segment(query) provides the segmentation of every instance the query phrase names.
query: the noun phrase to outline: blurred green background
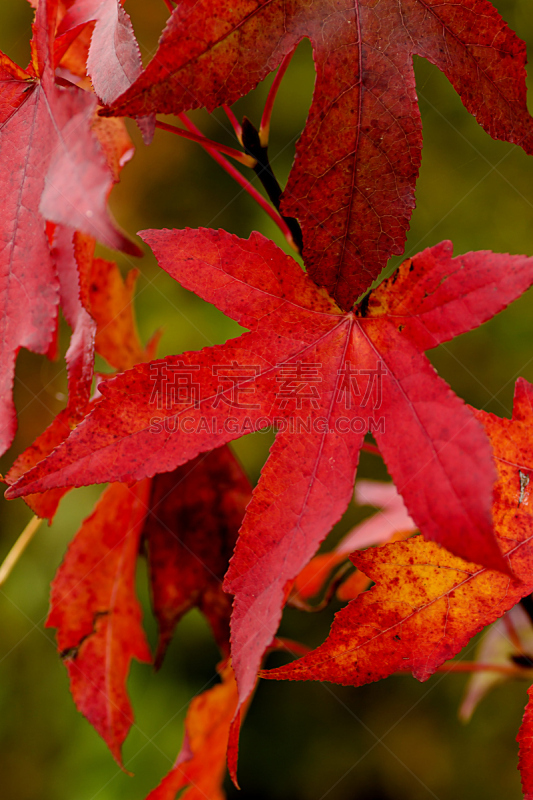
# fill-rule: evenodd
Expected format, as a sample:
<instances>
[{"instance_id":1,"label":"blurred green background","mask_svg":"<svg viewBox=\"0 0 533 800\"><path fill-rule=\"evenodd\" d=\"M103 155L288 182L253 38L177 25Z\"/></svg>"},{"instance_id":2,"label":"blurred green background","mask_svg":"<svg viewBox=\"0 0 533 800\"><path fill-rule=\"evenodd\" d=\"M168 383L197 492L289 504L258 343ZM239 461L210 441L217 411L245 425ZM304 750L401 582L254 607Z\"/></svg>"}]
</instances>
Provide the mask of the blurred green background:
<instances>
[{"instance_id":1,"label":"blurred green background","mask_svg":"<svg viewBox=\"0 0 533 800\"><path fill-rule=\"evenodd\" d=\"M243 730L240 765L241 794L228 786L228 796L261 800L421 800L520 799L516 736L526 698L526 684L505 684L484 701L467 727L456 720L466 677L438 674L422 685L406 675L355 690L327 685L265 682L260 687ZM136 776L131 779L118 769L102 742L70 700L66 672L55 651L53 632L44 628L50 584L67 544L101 492L99 486L72 491L63 501L53 527L42 528L0 593L0 794L10 800L142 800L169 769L180 747L185 710L192 696L213 682L217 654L204 621L194 612L182 622L162 670L156 676L149 668L134 664L129 684L137 720L124 749L125 764ZM491 140L465 110L444 76L419 58L415 63L426 145L406 253L410 255L445 238L453 240L456 253L477 249L533 254L533 160L516 147ZM131 233L147 227L221 227L245 237L257 229L284 246L282 238L263 211L197 146L159 130L151 147L145 149L133 124L129 127L138 149L110 200L117 219ZM429 354L440 373L466 401L501 415L510 415L514 383L519 374L533 381L532 294L528 293L493 321ZM238 332L237 325L172 281L148 253L138 265L118 256L123 271L137 265L141 270L136 301L141 336L145 341L157 327L164 328L160 354L175 353L224 341ZM2 473L65 404L66 380L63 364L20 352L15 390L20 429L13 448L0 462ZM305 41L298 49L275 103L270 150L273 168L284 184L311 99L314 73L310 46ZM27 65L32 12L25 0L4 0L0 6L0 49L23 66ZM131 14L145 63L151 59L168 12L162 0L128 0L126 8ZM325 639L335 607L313 616L290 610L283 621L283 633L315 645ZM0 559L5 555L31 516L22 499L9 504L1 500ZM533 48L533 17L529 0L499 0L495 4L513 29ZM270 436L259 434L236 442L235 449L255 483L268 451ZM208 136L232 144L231 129L223 115L198 112L191 116ZM257 124L272 77L233 108ZM155 643L156 631L150 614L143 563L139 566L139 586L150 641ZM363 453L360 476L387 478L378 460ZM334 538L371 510L353 507L334 531ZM68 328L62 327L62 353L68 344ZM462 655L472 658L472 644Z\"/></svg>"}]
</instances>

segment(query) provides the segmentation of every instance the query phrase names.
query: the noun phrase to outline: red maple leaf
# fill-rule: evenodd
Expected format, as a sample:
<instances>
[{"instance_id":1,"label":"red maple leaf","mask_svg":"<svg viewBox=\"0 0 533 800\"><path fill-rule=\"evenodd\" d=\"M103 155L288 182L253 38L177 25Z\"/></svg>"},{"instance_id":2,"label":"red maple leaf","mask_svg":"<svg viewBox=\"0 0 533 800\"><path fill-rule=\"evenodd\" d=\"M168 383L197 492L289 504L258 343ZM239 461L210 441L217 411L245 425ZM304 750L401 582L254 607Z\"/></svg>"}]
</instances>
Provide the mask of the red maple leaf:
<instances>
[{"instance_id":1,"label":"red maple leaf","mask_svg":"<svg viewBox=\"0 0 533 800\"><path fill-rule=\"evenodd\" d=\"M112 224L106 209L107 197L114 181L103 152L91 129L96 103L93 96L73 86L59 86L55 83L53 41L58 0L42 0L37 10L32 45L32 62L26 72L0 53L0 158L9 166L0 177L3 199L1 233L0 272L1 319L0 328L0 452L5 451L11 442L16 428L16 417L11 396L16 354L22 346L39 353L46 353L55 333L59 295L58 276L45 231L45 218L91 233L107 244L139 255L138 249Z\"/></svg>"},{"instance_id":2,"label":"red maple leaf","mask_svg":"<svg viewBox=\"0 0 533 800\"><path fill-rule=\"evenodd\" d=\"M146 515L150 482L144 481L132 487L116 484L110 486L102 496L91 516L85 520L69 547L64 560L53 582L47 626L57 628L58 647L68 669L72 694L77 707L87 718L106 742L117 762L122 765L120 750L134 718L125 684L132 657L144 663L152 660L141 624L141 610L135 595L135 572L142 526Z\"/></svg>"},{"instance_id":3,"label":"red maple leaf","mask_svg":"<svg viewBox=\"0 0 533 800\"><path fill-rule=\"evenodd\" d=\"M9 498L64 485L80 485L111 480L131 481L172 469L206 450L273 423L280 429L246 514L224 588L236 595L232 623L232 660L243 699L250 693L261 657L277 629L288 584L310 559L323 538L343 513L351 497L359 453L366 431L371 427L390 472L415 523L427 538L436 540L460 556L494 568L506 568L493 533L491 511L494 474L491 448L480 423L437 375L422 351L482 323L523 292L533 282L533 258L473 252L453 259L449 242L430 248L404 264L352 312L345 313L303 273L297 263L258 233L244 241L223 231L147 231L143 235L168 273L252 331L223 345L138 366L102 386L103 399L61 446L8 490Z\"/></svg>"},{"instance_id":4,"label":"red maple leaf","mask_svg":"<svg viewBox=\"0 0 533 800\"><path fill-rule=\"evenodd\" d=\"M379 273L390 255L402 253L412 210L423 138L415 88L413 55L425 57L445 73L468 109L493 137L520 144L528 153L533 151L532 121L527 111L525 79L526 49L487 0L463 0L450 4L432 0L382 0L378 4L364 0L241 0L217 4L216 13L211 0L182 0L169 20L152 63L114 106L112 113L132 116L154 112L175 113L203 106L210 110L224 103L232 103L255 87L306 36L312 41L317 74L313 103L284 196L283 214L300 219L304 235L304 254L309 274L347 310Z\"/></svg>"}]
</instances>

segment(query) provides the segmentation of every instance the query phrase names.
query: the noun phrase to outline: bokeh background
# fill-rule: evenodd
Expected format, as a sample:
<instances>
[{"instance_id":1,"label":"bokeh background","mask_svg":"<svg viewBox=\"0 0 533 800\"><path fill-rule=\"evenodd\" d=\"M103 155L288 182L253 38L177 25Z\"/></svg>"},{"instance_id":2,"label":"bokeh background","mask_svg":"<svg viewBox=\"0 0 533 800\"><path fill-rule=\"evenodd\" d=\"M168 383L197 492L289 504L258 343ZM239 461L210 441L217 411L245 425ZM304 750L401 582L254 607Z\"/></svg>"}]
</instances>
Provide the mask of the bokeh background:
<instances>
[{"instance_id":1,"label":"bokeh background","mask_svg":"<svg viewBox=\"0 0 533 800\"><path fill-rule=\"evenodd\" d=\"M243 729L240 764L241 794L228 785L228 796L259 800L459 800L521 799L515 738L526 699L527 683L504 684L484 701L467 727L456 719L466 680L463 676L439 674L423 685L404 675L358 689L317 684L262 683ZM129 685L137 720L124 748L125 763L133 778L121 772L92 728L76 711L69 694L66 672L56 653L53 632L45 628L49 586L68 543L100 494L100 486L69 492L52 527L43 527L0 592L0 787L5 800L142 800L171 766L180 747L186 706L198 691L213 683L217 652L201 615L192 612L181 624L160 673L133 663ZM533 160L516 147L490 139L466 111L443 75L419 58L415 63L426 145L406 253L410 255L445 238L453 240L456 254L479 248L533 255ZM145 149L133 124L129 128L138 149L110 200L116 218L131 233L147 227L221 227L243 236L257 229L283 246L283 239L263 211L196 145L159 130L151 147ZM530 292L491 322L430 353L433 363L458 394L473 405L510 416L514 383L519 374L533 381L533 296ZM237 325L172 281L148 253L138 264L117 256L122 270L141 269L135 305L143 340L162 327L161 355L223 342L240 330ZM65 403L66 379L63 363L20 352L15 390L20 429L12 449L0 462L1 473L49 423ZM270 150L274 171L284 185L311 99L314 74L310 45L301 43L275 102ZM26 0L4 0L0 5L0 49L24 67L28 62L32 11ZM126 7L132 17L145 64L151 59L168 13L163 0L127 0ZM310 617L291 609L284 618L282 632L313 645L324 641L336 606ZM0 559L5 555L31 516L22 499L8 504L1 498ZM529 0L497 0L495 4L509 24L533 50L533 17ZM257 479L272 439L259 433L236 442L235 449L254 483ZM197 111L192 117L208 136L234 145L226 118ZM271 77L233 109L258 124ZM151 617L143 563L138 582L149 638L154 644L157 632ZM379 459L363 454L360 476L387 479ZM333 540L372 510L352 507L332 534ZM68 345L68 327L62 326L62 353ZM461 655L472 659L474 644Z\"/></svg>"}]
</instances>

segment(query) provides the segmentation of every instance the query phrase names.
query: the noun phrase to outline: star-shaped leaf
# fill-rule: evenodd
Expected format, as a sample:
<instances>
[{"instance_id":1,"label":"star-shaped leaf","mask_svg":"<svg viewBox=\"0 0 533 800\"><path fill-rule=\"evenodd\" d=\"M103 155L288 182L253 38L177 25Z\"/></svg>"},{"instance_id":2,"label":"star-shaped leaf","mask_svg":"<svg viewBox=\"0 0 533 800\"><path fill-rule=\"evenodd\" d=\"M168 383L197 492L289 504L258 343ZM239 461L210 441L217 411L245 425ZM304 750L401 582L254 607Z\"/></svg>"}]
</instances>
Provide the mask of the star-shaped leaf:
<instances>
[{"instance_id":1,"label":"star-shaped leaf","mask_svg":"<svg viewBox=\"0 0 533 800\"><path fill-rule=\"evenodd\" d=\"M140 365L101 386L103 398L63 445L11 487L7 494L12 497L59 486L87 484L109 480L132 481L171 469L205 451L272 423L280 429L247 511L224 587L236 596L232 621L232 658L242 698L249 695L262 654L276 632L288 585L311 558L318 545L345 510L352 493L359 452L367 429L372 431L411 517L425 537L439 542L459 556L493 568L508 570L493 533L491 510L494 473L491 447L480 423L435 372L422 351L482 323L524 291L533 282L533 258L473 252L453 259L449 242L430 248L403 265L353 312L343 313L324 292L315 286L292 259L258 233L245 241L224 232L204 231L151 231L143 234L166 271L251 330L224 345Z\"/></svg>"}]
</instances>

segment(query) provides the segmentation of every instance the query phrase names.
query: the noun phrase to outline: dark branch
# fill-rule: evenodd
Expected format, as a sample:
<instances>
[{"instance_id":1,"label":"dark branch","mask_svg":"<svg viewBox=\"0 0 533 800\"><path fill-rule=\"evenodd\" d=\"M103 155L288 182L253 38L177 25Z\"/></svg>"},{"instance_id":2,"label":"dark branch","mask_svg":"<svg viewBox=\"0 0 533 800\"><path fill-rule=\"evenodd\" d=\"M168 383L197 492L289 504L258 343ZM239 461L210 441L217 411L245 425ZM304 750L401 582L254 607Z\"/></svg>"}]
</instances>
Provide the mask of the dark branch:
<instances>
[{"instance_id":1,"label":"dark branch","mask_svg":"<svg viewBox=\"0 0 533 800\"><path fill-rule=\"evenodd\" d=\"M257 163L254 169L274 207L278 210L286 223L300 252L302 251L303 243L301 228L297 220L291 217L286 217L281 214L280 205L282 190L272 170L268 157L268 147L261 147L258 131L248 119L244 116L242 127L242 140L244 149L246 153L256 159Z\"/></svg>"}]
</instances>

